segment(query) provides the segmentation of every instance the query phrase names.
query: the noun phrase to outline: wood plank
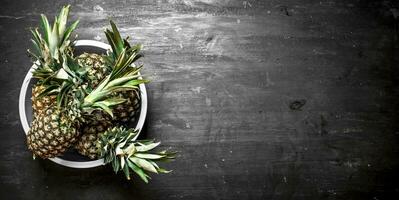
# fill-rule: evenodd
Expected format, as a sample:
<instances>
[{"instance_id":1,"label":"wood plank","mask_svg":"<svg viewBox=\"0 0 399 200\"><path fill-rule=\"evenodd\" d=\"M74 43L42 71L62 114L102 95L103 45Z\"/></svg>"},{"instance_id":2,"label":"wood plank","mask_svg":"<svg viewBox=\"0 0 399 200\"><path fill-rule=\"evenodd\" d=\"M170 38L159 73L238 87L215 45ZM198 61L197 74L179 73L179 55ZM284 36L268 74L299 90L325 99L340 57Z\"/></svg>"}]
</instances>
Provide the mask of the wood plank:
<instances>
[{"instance_id":1,"label":"wood plank","mask_svg":"<svg viewBox=\"0 0 399 200\"><path fill-rule=\"evenodd\" d=\"M118 24L123 35L132 37L132 41L144 44L144 74L153 81L148 86L149 107L145 130L141 137L161 140L165 149L169 147L180 152L177 161L164 165L175 171L167 175L155 175L147 186L138 179L129 182L121 175L114 175L109 167L80 170L65 168L47 161L31 159L19 120L17 102L20 84L31 63L24 52L30 47L28 27L37 26L40 12L53 16L65 1L36 1L3 1L0 11L0 92L1 133L0 138L0 196L5 199L212 199L385 199L390 195L398 195L398 91L398 21L391 15L396 3L384 4L377 1L242 1L232 0L214 1L210 0L128 1L72 1L72 18L82 20L78 30L79 38L106 40L102 32L110 17ZM290 105L297 100L304 100L304 105L298 110L290 110Z\"/></svg>"}]
</instances>

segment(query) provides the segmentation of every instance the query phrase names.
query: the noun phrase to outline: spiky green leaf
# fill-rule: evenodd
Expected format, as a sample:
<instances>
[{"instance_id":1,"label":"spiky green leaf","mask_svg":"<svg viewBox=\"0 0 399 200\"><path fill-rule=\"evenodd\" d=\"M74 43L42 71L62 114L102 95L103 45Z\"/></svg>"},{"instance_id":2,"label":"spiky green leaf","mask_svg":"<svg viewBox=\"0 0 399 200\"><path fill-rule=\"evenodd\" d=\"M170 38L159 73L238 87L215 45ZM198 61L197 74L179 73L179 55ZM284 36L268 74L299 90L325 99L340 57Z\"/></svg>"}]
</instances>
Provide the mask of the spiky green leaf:
<instances>
[{"instance_id":1,"label":"spiky green leaf","mask_svg":"<svg viewBox=\"0 0 399 200\"><path fill-rule=\"evenodd\" d=\"M146 159L154 160L163 158L167 155L150 154L151 153L137 153L133 155L136 157Z\"/></svg>"},{"instance_id":2,"label":"spiky green leaf","mask_svg":"<svg viewBox=\"0 0 399 200\"><path fill-rule=\"evenodd\" d=\"M148 183L148 177L149 177L143 170L138 167L132 162L128 159L127 158L127 163L130 168L146 183Z\"/></svg>"},{"instance_id":3,"label":"spiky green leaf","mask_svg":"<svg viewBox=\"0 0 399 200\"><path fill-rule=\"evenodd\" d=\"M155 167L149 162L147 160L135 157L130 157L129 159L138 166L144 169L144 170L149 171L154 173L158 173Z\"/></svg>"},{"instance_id":4,"label":"spiky green leaf","mask_svg":"<svg viewBox=\"0 0 399 200\"><path fill-rule=\"evenodd\" d=\"M144 152L149 151L155 148L162 143L158 142L156 143L152 143L150 144L137 146L136 149L138 152Z\"/></svg>"}]
</instances>

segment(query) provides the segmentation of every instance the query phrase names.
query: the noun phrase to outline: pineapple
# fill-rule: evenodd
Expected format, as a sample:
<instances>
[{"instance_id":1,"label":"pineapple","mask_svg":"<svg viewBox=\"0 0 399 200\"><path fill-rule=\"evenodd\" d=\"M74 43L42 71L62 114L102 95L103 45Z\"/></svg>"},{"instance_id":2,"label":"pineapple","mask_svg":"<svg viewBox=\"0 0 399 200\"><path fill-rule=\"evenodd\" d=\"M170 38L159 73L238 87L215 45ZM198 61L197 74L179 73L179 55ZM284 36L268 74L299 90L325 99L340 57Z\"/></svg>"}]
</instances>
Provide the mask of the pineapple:
<instances>
[{"instance_id":1,"label":"pineapple","mask_svg":"<svg viewBox=\"0 0 399 200\"><path fill-rule=\"evenodd\" d=\"M93 53L84 53L77 57L79 65L88 67L88 82L92 88L96 87L110 72L111 70L109 66L105 64L105 59L100 55ZM114 107L114 121L119 122L125 122L134 121L135 117L139 110L140 104L140 98L139 93L135 90L128 91L115 92L113 96L126 99L127 100L123 103Z\"/></svg>"},{"instance_id":2,"label":"pineapple","mask_svg":"<svg viewBox=\"0 0 399 200\"><path fill-rule=\"evenodd\" d=\"M84 53L77 57L80 65L88 67L88 82L92 88L96 87L104 78L104 77L110 73L111 69L110 65L116 61L109 58L111 56L108 56L108 61L112 61L107 63L106 64L105 58L100 55L92 53ZM124 123L135 120L135 117L139 111L140 103L140 96L137 90L132 90L128 91L115 92L113 96L126 99L127 100L123 103L114 107L114 116L113 120L116 122L124 122ZM129 43L125 43L122 47L130 47ZM112 54L112 56L117 56L120 54ZM112 45L115 42L109 41ZM117 31L116 27L114 31Z\"/></svg>"},{"instance_id":3,"label":"pineapple","mask_svg":"<svg viewBox=\"0 0 399 200\"><path fill-rule=\"evenodd\" d=\"M97 156L96 142L100 134L102 134L109 128L113 126L113 125L109 116L103 112L97 111L95 111L92 115L88 116L85 122L82 126L81 132L82 136L80 137L78 141L75 145L75 149L82 155L89 157L90 159L94 159L98 157Z\"/></svg>"},{"instance_id":4,"label":"pineapple","mask_svg":"<svg viewBox=\"0 0 399 200\"><path fill-rule=\"evenodd\" d=\"M33 37L32 41L35 52L28 50L28 53L35 59L34 63L37 67L33 72L33 77L39 80L32 90L32 104L34 116L30 130L27 136L27 143L28 147L34 154L43 158L50 158L61 154L76 140L78 133L78 125L74 123L69 123L68 115L64 115L65 111L59 107L59 100L63 99L61 95L57 95L61 89L65 90L65 86L71 86L67 84L63 84L63 80L67 74L63 68L64 64L71 63L72 49L69 38L73 30L77 27L78 21L74 22L70 27L66 26L70 6L64 6L61 10L60 14L56 17L52 29L45 15L41 15L41 33L38 28L31 30Z\"/></svg>"}]
</instances>

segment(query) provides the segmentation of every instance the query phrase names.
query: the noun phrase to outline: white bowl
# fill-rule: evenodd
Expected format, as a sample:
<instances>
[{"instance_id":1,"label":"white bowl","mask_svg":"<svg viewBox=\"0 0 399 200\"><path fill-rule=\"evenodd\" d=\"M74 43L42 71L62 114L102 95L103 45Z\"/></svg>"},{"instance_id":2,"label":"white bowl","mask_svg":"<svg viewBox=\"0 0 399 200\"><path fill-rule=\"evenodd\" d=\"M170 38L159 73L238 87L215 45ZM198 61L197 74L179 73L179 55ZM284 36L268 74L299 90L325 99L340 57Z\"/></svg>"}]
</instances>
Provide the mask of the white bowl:
<instances>
[{"instance_id":1,"label":"white bowl","mask_svg":"<svg viewBox=\"0 0 399 200\"><path fill-rule=\"evenodd\" d=\"M32 72L36 66L32 64L32 66L26 75L23 82L20 93L19 100L19 112L21 123L23 127L25 134L28 134L29 128L30 130L29 124L27 118L27 113L25 107L25 103L31 99L26 99L26 95L32 76ZM78 161L68 160L58 157L50 158L50 160L58 164L69 167L74 168L90 168L100 166L105 164L103 159L94 160L90 161ZM144 124L147 112L147 95L146 91L145 84L141 84L139 85L141 96L141 100L140 113L135 129L139 132L135 137L137 138ZM81 46L92 47L98 48L104 51L112 49L109 45L102 42L91 40L77 40L74 44L75 47ZM30 110L33 108L29 108Z\"/></svg>"}]
</instances>

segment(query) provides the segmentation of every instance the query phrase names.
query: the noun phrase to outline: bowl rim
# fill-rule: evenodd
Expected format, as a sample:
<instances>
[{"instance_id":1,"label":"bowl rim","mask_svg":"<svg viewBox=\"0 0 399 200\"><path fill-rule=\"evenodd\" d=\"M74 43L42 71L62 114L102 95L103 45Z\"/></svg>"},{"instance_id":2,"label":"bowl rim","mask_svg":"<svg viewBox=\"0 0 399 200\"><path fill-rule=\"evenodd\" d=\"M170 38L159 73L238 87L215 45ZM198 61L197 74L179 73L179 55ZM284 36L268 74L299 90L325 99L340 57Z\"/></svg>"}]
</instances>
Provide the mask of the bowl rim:
<instances>
[{"instance_id":1,"label":"bowl rim","mask_svg":"<svg viewBox=\"0 0 399 200\"><path fill-rule=\"evenodd\" d=\"M19 99L19 110L20 120L26 136L30 128L29 124L27 120L26 112L25 108L26 98L26 93L28 89L29 84L32 78L32 73L36 66L34 63L27 73L23 81L20 92ZM48 159L56 163L67 167L76 168L91 168L100 166L105 164L103 158L91 161L72 161L63 159L59 157L50 158ZM139 87L141 95L140 102L141 100L140 111L140 115L137 124L135 128L138 132L134 139L138 137L143 127L147 113L147 107L148 105L146 88L143 82ZM72 44L75 46L88 46L100 48L104 50L112 51L111 46L105 43L99 41L91 40L77 40Z\"/></svg>"}]
</instances>

